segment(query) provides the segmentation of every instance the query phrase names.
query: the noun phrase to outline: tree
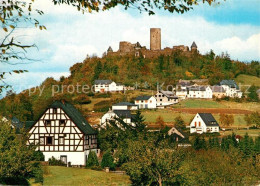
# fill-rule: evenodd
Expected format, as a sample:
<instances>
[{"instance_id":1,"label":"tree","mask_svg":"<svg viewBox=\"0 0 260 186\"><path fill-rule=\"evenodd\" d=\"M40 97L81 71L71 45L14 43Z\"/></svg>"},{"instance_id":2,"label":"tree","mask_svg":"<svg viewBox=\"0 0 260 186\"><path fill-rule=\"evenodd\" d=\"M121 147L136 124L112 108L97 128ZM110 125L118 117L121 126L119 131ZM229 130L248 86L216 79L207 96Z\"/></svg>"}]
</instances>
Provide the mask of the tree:
<instances>
[{"instance_id":1,"label":"tree","mask_svg":"<svg viewBox=\"0 0 260 186\"><path fill-rule=\"evenodd\" d=\"M251 101L258 102L259 100L258 94L257 93L257 89L259 89L255 86L253 85L248 89L249 93L248 96L248 100Z\"/></svg>"},{"instance_id":2,"label":"tree","mask_svg":"<svg viewBox=\"0 0 260 186\"><path fill-rule=\"evenodd\" d=\"M97 156L95 152L94 151L90 151L88 157L87 161L86 166L87 167L99 166L99 164Z\"/></svg>"},{"instance_id":3,"label":"tree","mask_svg":"<svg viewBox=\"0 0 260 186\"><path fill-rule=\"evenodd\" d=\"M114 160L111 154L111 151L109 150L107 150L104 154L102 158L101 165L102 168L108 167L112 170L116 169L115 168Z\"/></svg>"},{"instance_id":4,"label":"tree","mask_svg":"<svg viewBox=\"0 0 260 186\"><path fill-rule=\"evenodd\" d=\"M140 110L139 109L136 113L135 117L133 119L133 123L135 124L135 128L137 132L143 132L145 129L146 125L144 123L145 120L143 115L142 115Z\"/></svg>"},{"instance_id":5,"label":"tree","mask_svg":"<svg viewBox=\"0 0 260 186\"><path fill-rule=\"evenodd\" d=\"M161 129L165 128L165 123L163 117L159 116L156 118L156 125Z\"/></svg>"},{"instance_id":6,"label":"tree","mask_svg":"<svg viewBox=\"0 0 260 186\"><path fill-rule=\"evenodd\" d=\"M18 35L14 32L18 27L33 26L37 27L41 30L46 29L46 27L42 25L39 25L39 21L32 16L36 14L42 15L44 13L40 10L33 8L33 1L35 0L27 1L23 0L19 1L13 0L2 0L0 7L0 20L2 24L1 26L3 30L0 31L2 37L0 39L0 63L5 63L14 65L20 63L25 63L24 60L34 60L27 58L26 52L30 49L36 47L35 44L29 44L25 43L22 37ZM6 74L19 73L17 74L27 72L27 70L12 70L8 72L0 72L0 93L4 90L11 87L4 81L4 77Z\"/></svg>"},{"instance_id":7,"label":"tree","mask_svg":"<svg viewBox=\"0 0 260 186\"><path fill-rule=\"evenodd\" d=\"M177 116L174 121L176 121L174 123L176 128L185 129L186 129L186 127L184 121L181 116Z\"/></svg>"},{"instance_id":8,"label":"tree","mask_svg":"<svg viewBox=\"0 0 260 186\"><path fill-rule=\"evenodd\" d=\"M32 173L32 168L34 167L34 163L32 161L36 160L34 156L35 147L25 145L27 140L25 133L23 133L19 136L15 134L15 129L10 127L9 123L4 122L0 121L0 183L11 184L25 184L26 181Z\"/></svg>"},{"instance_id":9,"label":"tree","mask_svg":"<svg viewBox=\"0 0 260 186\"><path fill-rule=\"evenodd\" d=\"M203 1L197 0L184 0L180 3L173 1L153 0L154 1L137 0L133 0L129 1L125 0L103 1L99 0L93 1L70 0L66 1L62 0L53 0L54 4L59 4L63 3L70 4L73 6L78 7L76 8L80 11L87 12L91 13L93 11L97 11L96 12L108 10L117 6L121 5L127 10L130 8L134 8L140 11L141 12L148 12L149 16L150 15L156 14L155 13L154 9L163 9L171 13L175 12L179 13L183 13L188 11L192 9L193 6L199 4L200 2L202 3L206 2L210 5L218 1L214 0L207 0Z\"/></svg>"},{"instance_id":10,"label":"tree","mask_svg":"<svg viewBox=\"0 0 260 186\"><path fill-rule=\"evenodd\" d=\"M221 125L226 126L230 126L234 124L234 117L231 113L230 115L228 114L220 114L220 121Z\"/></svg>"}]
</instances>

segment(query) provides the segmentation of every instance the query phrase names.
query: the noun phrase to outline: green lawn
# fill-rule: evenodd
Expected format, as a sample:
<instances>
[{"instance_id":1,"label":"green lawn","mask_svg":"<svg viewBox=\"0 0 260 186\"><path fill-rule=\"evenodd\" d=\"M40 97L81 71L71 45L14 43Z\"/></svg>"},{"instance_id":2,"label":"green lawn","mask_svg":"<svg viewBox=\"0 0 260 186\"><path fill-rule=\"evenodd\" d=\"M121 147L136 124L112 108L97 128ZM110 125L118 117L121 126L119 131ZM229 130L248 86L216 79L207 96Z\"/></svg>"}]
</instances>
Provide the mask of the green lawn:
<instances>
[{"instance_id":1,"label":"green lawn","mask_svg":"<svg viewBox=\"0 0 260 186\"><path fill-rule=\"evenodd\" d=\"M131 183L128 176L126 175L120 175L112 173L106 173L102 171L96 171L88 169L80 168L72 168L56 166L49 166L48 169L48 175L44 175L44 185L97 185L130 185Z\"/></svg>"},{"instance_id":2,"label":"green lawn","mask_svg":"<svg viewBox=\"0 0 260 186\"><path fill-rule=\"evenodd\" d=\"M177 108L228 108L224 105L220 103L222 102L218 102L211 100L195 99L194 99L188 99L184 100L177 104L172 107Z\"/></svg>"},{"instance_id":3,"label":"green lawn","mask_svg":"<svg viewBox=\"0 0 260 186\"><path fill-rule=\"evenodd\" d=\"M252 85L254 84L256 86L260 86L260 78L259 78L255 76L253 76L241 74L242 75L240 75L236 78L235 79L236 82L239 86L239 82L241 85ZM243 86L242 89L243 91Z\"/></svg>"}]
</instances>

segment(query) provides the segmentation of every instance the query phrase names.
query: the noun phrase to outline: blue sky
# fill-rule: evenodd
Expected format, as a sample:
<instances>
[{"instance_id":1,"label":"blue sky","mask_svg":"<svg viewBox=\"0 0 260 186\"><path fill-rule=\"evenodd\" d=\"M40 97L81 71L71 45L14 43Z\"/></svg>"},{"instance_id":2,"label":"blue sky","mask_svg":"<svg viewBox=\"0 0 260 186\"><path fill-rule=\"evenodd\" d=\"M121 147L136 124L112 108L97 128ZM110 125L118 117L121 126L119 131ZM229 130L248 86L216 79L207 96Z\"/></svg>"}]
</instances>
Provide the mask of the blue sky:
<instances>
[{"instance_id":1,"label":"blue sky","mask_svg":"<svg viewBox=\"0 0 260 186\"><path fill-rule=\"evenodd\" d=\"M1 70L7 71L13 69L28 69L29 73L7 77L6 81L14 86L14 89L18 92L23 89L38 85L47 77L53 77L57 79L62 75L69 76L69 67L77 62L81 62L86 56L95 53L100 56L110 46L117 51L119 41L139 42L149 48L149 27L160 27L162 30L162 47L178 45L184 44L190 46L194 40L197 44L200 52L203 54L212 49L218 54L228 51L232 59L245 61L260 60L260 0L231 0L221 1L220 5L209 6L204 3L194 7L194 10L184 14L172 14L161 10L156 12L156 15L149 16L145 13L140 14L137 10L132 10L126 11L119 7L106 12L87 14L83 14L72 7L66 5L54 6L50 0L35 0L35 7L44 11L44 15L39 17L40 22L47 27L47 31L40 31L34 28L25 28L17 30L16 35L24 35L20 39L27 43L34 43L38 46L38 50L34 49L28 52L28 56L39 61L28 64L15 66L0 64Z\"/></svg>"}]
</instances>

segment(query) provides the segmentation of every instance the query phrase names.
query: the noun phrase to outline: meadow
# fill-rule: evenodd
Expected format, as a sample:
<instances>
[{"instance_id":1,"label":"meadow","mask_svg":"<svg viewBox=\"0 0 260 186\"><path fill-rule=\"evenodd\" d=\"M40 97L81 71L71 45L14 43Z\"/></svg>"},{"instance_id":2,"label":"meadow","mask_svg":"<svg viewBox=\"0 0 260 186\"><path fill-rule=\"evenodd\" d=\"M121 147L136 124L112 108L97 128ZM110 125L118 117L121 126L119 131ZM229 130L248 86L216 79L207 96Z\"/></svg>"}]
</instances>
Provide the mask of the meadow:
<instances>
[{"instance_id":1,"label":"meadow","mask_svg":"<svg viewBox=\"0 0 260 186\"><path fill-rule=\"evenodd\" d=\"M106 173L102 171L97 171L89 169L81 168L76 168L57 166L48 166L44 167L44 181L43 185L78 185L101 185L99 186L106 185L131 185L131 181L130 181L128 176L126 175L121 175L113 173ZM31 181L32 186L33 185L37 185L39 184L35 184Z\"/></svg>"}]
</instances>

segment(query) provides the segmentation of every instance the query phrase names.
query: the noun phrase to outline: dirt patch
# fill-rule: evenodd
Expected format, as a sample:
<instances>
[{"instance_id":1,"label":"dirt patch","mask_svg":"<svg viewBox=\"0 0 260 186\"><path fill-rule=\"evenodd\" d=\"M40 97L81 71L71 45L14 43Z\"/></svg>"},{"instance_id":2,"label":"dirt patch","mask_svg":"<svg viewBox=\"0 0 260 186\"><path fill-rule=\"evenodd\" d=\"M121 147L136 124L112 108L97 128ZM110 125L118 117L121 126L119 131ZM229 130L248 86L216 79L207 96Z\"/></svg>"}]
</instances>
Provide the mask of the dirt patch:
<instances>
[{"instance_id":1,"label":"dirt patch","mask_svg":"<svg viewBox=\"0 0 260 186\"><path fill-rule=\"evenodd\" d=\"M221 114L249 114L253 112L248 110L235 109L219 108L175 108L170 110L173 110L171 111L178 112L193 114L200 113L204 113Z\"/></svg>"}]
</instances>

